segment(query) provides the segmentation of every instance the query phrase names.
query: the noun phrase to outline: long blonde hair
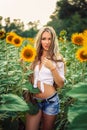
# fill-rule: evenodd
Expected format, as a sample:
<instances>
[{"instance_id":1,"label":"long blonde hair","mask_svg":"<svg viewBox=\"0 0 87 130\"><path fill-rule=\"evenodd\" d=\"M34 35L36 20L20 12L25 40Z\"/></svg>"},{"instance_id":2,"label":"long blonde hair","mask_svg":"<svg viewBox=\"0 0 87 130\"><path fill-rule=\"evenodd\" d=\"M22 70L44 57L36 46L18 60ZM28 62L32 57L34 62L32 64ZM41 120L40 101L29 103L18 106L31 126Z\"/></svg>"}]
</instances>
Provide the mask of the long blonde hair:
<instances>
[{"instance_id":1,"label":"long blonde hair","mask_svg":"<svg viewBox=\"0 0 87 130\"><path fill-rule=\"evenodd\" d=\"M41 28L37 34L35 40L35 44L34 44L36 49L37 55L33 63L32 64L33 70L37 62L41 60L42 52L42 47L41 42L42 34L45 32L47 32L51 34L52 38L52 43L49 49L49 53L48 51L51 60L56 61L54 62L59 61L63 61L63 58L61 54L59 53L58 40L55 30L51 27L49 26L45 26Z\"/></svg>"}]
</instances>

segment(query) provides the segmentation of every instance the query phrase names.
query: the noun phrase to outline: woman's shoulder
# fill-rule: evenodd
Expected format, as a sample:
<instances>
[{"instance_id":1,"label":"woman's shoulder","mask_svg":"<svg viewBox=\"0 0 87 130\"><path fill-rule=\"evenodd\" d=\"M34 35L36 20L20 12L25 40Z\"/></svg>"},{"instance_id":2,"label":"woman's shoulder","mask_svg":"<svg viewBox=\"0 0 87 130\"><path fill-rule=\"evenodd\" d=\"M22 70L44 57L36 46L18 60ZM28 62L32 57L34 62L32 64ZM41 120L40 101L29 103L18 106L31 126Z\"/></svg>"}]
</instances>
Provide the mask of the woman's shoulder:
<instances>
[{"instance_id":1,"label":"woman's shoulder","mask_svg":"<svg viewBox=\"0 0 87 130\"><path fill-rule=\"evenodd\" d=\"M59 53L57 53L57 57L56 55L58 61L62 62L63 60L63 55Z\"/></svg>"},{"instance_id":2,"label":"woman's shoulder","mask_svg":"<svg viewBox=\"0 0 87 130\"><path fill-rule=\"evenodd\" d=\"M62 54L58 53L56 56L56 59L54 63L55 64L60 68L64 66L65 66L65 62L64 58Z\"/></svg>"}]
</instances>

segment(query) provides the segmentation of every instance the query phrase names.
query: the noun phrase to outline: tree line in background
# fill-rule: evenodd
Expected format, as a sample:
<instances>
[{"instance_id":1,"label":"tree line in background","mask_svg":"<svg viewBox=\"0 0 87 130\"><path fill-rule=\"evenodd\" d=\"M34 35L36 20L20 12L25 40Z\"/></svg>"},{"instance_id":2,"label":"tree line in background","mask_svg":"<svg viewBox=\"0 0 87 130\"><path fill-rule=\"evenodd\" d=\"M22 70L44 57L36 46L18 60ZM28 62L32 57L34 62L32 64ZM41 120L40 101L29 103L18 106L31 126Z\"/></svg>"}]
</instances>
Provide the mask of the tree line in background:
<instances>
[{"instance_id":1,"label":"tree line in background","mask_svg":"<svg viewBox=\"0 0 87 130\"><path fill-rule=\"evenodd\" d=\"M72 33L78 32L82 32L85 29L87 29L87 0L61 0L56 3L56 7L54 13L50 16L51 20L51 22L50 20L47 24L51 26L53 26L57 33L58 35L60 31L64 29L65 30L66 30L69 37L70 37Z\"/></svg>"},{"instance_id":2,"label":"tree line in background","mask_svg":"<svg viewBox=\"0 0 87 130\"><path fill-rule=\"evenodd\" d=\"M37 21L32 22L30 21L27 25L28 29L25 30L25 26L23 22L22 23L20 19L14 19L13 22L11 22L10 17L8 17L4 19L5 24L4 26L2 22L3 18L4 17L0 16L0 30L4 29L6 32L6 33L9 32L13 31L19 35L25 37L34 37L38 30L37 27L38 29L39 20Z\"/></svg>"},{"instance_id":3,"label":"tree line in background","mask_svg":"<svg viewBox=\"0 0 87 130\"><path fill-rule=\"evenodd\" d=\"M61 30L66 30L68 35L68 37L70 37L72 33L78 32L82 32L83 30L87 28L87 0L61 0L56 2L56 6L54 11L50 17L51 20L46 24L52 26L55 30L57 34L59 34ZM26 25L28 25L28 29L26 30L24 29L25 27L24 23L19 19L14 19L13 22L10 22L10 17L8 17L4 19L5 23L4 27L2 24L3 17L1 15L0 18L0 29L4 28L7 31L5 32L9 32L13 30L18 34L24 37L34 37L36 34L38 30L38 26L40 23L39 19L38 21L31 22L31 21Z\"/></svg>"}]
</instances>

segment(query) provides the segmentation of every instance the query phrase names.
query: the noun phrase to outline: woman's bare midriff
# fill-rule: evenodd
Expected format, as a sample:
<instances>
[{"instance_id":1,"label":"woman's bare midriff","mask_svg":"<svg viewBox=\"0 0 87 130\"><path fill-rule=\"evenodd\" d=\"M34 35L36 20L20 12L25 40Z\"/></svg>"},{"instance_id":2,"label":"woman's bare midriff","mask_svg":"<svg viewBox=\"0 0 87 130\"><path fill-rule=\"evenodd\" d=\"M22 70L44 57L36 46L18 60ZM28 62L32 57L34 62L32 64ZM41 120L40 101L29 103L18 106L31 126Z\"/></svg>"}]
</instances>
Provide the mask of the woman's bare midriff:
<instances>
[{"instance_id":1,"label":"woman's bare midriff","mask_svg":"<svg viewBox=\"0 0 87 130\"><path fill-rule=\"evenodd\" d=\"M39 93L34 95L35 97L44 99L49 97L53 95L56 91L54 87L50 85L44 84L44 92L43 93L41 92Z\"/></svg>"}]
</instances>

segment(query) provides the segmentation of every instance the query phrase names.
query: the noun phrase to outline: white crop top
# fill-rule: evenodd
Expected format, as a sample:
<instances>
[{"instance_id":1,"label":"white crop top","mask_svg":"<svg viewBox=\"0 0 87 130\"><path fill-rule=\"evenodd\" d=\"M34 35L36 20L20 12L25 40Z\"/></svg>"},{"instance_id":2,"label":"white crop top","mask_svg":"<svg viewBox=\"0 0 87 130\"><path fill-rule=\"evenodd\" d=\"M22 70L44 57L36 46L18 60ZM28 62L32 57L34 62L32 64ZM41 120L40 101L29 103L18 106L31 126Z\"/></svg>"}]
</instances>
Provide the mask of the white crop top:
<instances>
[{"instance_id":1,"label":"white crop top","mask_svg":"<svg viewBox=\"0 0 87 130\"><path fill-rule=\"evenodd\" d=\"M34 70L34 88L37 88L37 81L41 81L39 82L44 83L51 85L53 85L54 81L53 76L51 70L46 67L43 65L42 66L40 70L39 69L39 65L36 65L36 66ZM53 63L56 68L59 75L65 80L64 73L64 63L62 62L56 62L58 63L53 62Z\"/></svg>"}]
</instances>

